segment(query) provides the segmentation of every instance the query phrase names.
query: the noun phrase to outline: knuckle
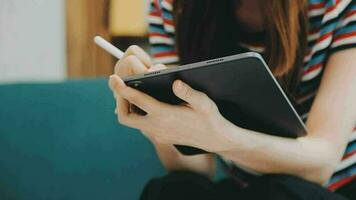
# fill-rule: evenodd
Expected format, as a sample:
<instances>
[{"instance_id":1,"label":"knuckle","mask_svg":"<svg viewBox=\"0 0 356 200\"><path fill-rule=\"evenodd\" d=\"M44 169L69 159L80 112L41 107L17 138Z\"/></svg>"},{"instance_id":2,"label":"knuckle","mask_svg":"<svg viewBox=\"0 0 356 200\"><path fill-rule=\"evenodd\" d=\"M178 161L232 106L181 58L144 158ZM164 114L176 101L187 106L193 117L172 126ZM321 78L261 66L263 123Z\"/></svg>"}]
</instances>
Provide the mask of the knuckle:
<instances>
[{"instance_id":1,"label":"knuckle","mask_svg":"<svg viewBox=\"0 0 356 200\"><path fill-rule=\"evenodd\" d=\"M133 45L129 46L129 47L127 51L130 53L134 54L138 53L139 50L140 52L140 47L136 45Z\"/></svg>"},{"instance_id":2,"label":"knuckle","mask_svg":"<svg viewBox=\"0 0 356 200\"><path fill-rule=\"evenodd\" d=\"M130 65L134 64L137 60L137 57L134 55L131 55L127 56L125 60L126 60L126 62Z\"/></svg>"},{"instance_id":3,"label":"knuckle","mask_svg":"<svg viewBox=\"0 0 356 200\"><path fill-rule=\"evenodd\" d=\"M201 105L201 108L202 112L206 113L210 113L215 111L217 108L215 104L209 99L205 98L206 99L202 101L200 105Z\"/></svg>"},{"instance_id":4,"label":"knuckle","mask_svg":"<svg viewBox=\"0 0 356 200\"><path fill-rule=\"evenodd\" d=\"M116 74L120 76L120 77L124 77L125 76L130 75L129 72L130 71L129 68L131 67L130 60L131 59L133 58L125 58L119 61L118 62L115 66L115 70L114 68L115 74Z\"/></svg>"}]
</instances>

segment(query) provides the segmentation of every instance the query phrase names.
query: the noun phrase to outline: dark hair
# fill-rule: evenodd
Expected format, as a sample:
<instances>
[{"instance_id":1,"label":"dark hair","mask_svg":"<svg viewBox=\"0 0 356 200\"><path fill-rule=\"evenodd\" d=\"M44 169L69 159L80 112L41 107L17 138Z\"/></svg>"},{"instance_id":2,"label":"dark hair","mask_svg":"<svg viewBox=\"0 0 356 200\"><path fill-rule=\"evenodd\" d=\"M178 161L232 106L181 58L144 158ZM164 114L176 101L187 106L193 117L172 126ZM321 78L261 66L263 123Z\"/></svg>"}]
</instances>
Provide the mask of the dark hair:
<instances>
[{"instance_id":1,"label":"dark hair","mask_svg":"<svg viewBox=\"0 0 356 200\"><path fill-rule=\"evenodd\" d=\"M176 32L177 48L181 63L183 64L230 55L243 52L237 45L241 32L237 26L235 14L236 0L174 0L174 17ZM293 93L300 79L302 67L304 63L304 58L306 53L307 41L307 31L308 21L306 0L270 0L262 2L261 9L265 16L266 32L265 46L266 50L264 55L272 71L287 92Z\"/></svg>"}]
</instances>

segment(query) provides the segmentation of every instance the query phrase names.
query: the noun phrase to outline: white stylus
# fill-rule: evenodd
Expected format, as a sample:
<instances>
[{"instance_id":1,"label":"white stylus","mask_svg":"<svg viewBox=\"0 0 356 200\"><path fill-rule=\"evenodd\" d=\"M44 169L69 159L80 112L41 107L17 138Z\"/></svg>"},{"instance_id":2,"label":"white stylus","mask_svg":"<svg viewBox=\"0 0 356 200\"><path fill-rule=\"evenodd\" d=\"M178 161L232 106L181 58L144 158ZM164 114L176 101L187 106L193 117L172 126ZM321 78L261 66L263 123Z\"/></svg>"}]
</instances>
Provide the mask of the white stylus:
<instances>
[{"instance_id":1,"label":"white stylus","mask_svg":"<svg viewBox=\"0 0 356 200\"><path fill-rule=\"evenodd\" d=\"M99 46L118 59L120 59L124 56L124 52L117 48L107 41L100 36L96 36L95 38L94 36L94 42Z\"/></svg>"}]
</instances>

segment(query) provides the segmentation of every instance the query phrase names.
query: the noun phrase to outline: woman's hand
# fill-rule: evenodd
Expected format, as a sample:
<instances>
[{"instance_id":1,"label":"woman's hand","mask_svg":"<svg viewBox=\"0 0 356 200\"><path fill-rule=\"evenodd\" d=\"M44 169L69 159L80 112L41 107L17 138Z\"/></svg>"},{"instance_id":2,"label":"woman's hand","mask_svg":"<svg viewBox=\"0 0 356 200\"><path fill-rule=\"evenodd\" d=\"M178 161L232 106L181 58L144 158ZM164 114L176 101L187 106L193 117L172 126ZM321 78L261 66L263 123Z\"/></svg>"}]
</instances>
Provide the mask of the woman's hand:
<instances>
[{"instance_id":1,"label":"woman's hand","mask_svg":"<svg viewBox=\"0 0 356 200\"><path fill-rule=\"evenodd\" d=\"M123 57L123 58L118 61L115 67L115 74L122 78L133 75L149 72L165 69L166 67L167 66L161 64L153 65L149 55L142 49L139 47L135 45L133 45L128 48Z\"/></svg>"},{"instance_id":2,"label":"woman's hand","mask_svg":"<svg viewBox=\"0 0 356 200\"><path fill-rule=\"evenodd\" d=\"M215 103L204 93L194 90L186 84L179 80L175 81L173 85L173 91L175 95L187 103L180 105L170 105L159 101L148 95L125 85L121 78L113 74L110 78L110 83L111 87L118 97L124 99L127 103L121 103L118 108L118 114L120 123L128 126L134 128L150 133L153 140L163 144L176 144L193 146L212 152L224 150L226 141L221 130L224 125L227 121L221 116ZM130 111L129 103L136 105L147 113L145 116L139 115Z\"/></svg>"},{"instance_id":3,"label":"woman's hand","mask_svg":"<svg viewBox=\"0 0 356 200\"><path fill-rule=\"evenodd\" d=\"M166 144L160 143L156 140L158 134L155 133L155 129L149 130L140 130L153 144L162 163L167 170L188 170L207 175L212 178L215 173L215 164L213 156L209 154L200 155L192 156L185 156L181 154L176 150L172 144ZM131 46L125 53L124 57L116 64L115 69L115 74L122 78L132 75L148 72L164 69L166 68L163 64L153 65L147 53L137 46ZM124 98L120 95L117 95L117 93L113 86L110 86L113 91L115 96L118 109L115 110L119 117L120 121L125 121L122 116L125 115L126 116L131 110L131 104ZM114 85L116 89L116 83L111 81L110 85ZM160 119L157 120L159 123Z\"/></svg>"},{"instance_id":4,"label":"woman's hand","mask_svg":"<svg viewBox=\"0 0 356 200\"><path fill-rule=\"evenodd\" d=\"M115 66L115 74L122 78L133 75L160 70L167 68L162 64L154 65L153 65L149 55L142 49L139 47L135 45L128 47L122 59L119 60ZM120 96L115 95L115 91L114 94L117 104L117 106L122 105L128 106L131 107L129 103L124 99ZM150 133L145 132L141 132L153 142L151 136L150 138ZM115 113L117 113L117 109L115 109Z\"/></svg>"}]
</instances>

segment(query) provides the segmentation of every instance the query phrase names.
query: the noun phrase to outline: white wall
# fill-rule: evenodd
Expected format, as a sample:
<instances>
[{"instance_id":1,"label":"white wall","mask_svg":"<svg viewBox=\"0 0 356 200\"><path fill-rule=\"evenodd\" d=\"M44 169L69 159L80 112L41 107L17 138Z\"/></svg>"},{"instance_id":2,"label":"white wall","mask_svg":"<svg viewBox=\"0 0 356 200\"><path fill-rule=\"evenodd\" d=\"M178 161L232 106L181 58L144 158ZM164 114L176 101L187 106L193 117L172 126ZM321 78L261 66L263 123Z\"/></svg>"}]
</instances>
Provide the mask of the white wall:
<instances>
[{"instance_id":1,"label":"white wall","mask_svg":"<svg viewBox=\"0 0 356 200\"><path fill-rule=\"evenodd\" d=\"M0 83L9 82L47 81L60 80L64 79L66 75L65 44L65 0L0 0Z\"/></svg>"}]
</instances>

